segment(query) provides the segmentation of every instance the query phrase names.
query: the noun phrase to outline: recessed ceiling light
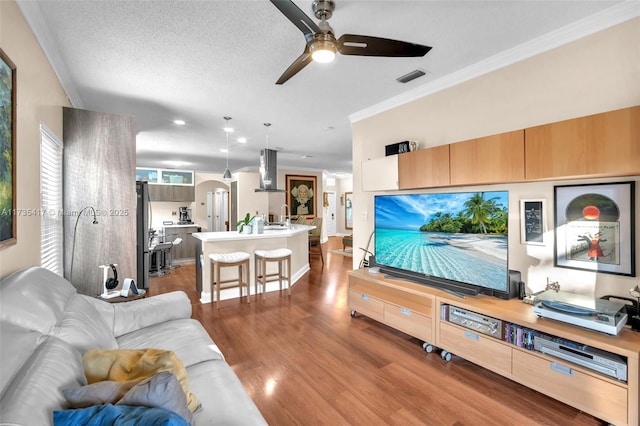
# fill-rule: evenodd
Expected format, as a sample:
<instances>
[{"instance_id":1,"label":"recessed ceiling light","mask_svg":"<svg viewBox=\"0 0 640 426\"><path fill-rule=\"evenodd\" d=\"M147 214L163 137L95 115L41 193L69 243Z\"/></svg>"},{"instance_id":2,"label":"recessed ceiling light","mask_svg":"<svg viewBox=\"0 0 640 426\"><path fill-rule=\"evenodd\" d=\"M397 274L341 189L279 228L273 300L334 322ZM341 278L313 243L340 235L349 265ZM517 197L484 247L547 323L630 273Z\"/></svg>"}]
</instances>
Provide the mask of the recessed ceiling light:
<instances>
[{"instance_id":1,"label":"recessed ceiling light","mask_svg":"<svg viewBox=\"0 0 640 426\"><path fill-rule=\"evenodd\" d=\"M163 162L169 166L174 167L183 167L191 165L191 162L181 161L170 160Z\"/></svg>"},{"instance_id":2,"label":"recessed ceiling light","mask_svg":"<svg viewBox=\"0 0 640 426\"><path fill-rule=\"evenodd\" d=\"M177 119L173 121L174 123L174 124L182 126L186 124L185 120Z\"/></svg>"},{"instance_id":3,"label":"recessed ceiling light","mask_svg":"<svg viewBox=\"0 0 640 426\"><path fill-rule=\"evenodd\" d=\"M221 147L220 152L224 153L228 152L228 149L226 148L222 148Z\"/></svg>"},{"instance_id":4,"label":"recessed ceiling light","mask_svg":"<svg viewBox=\"0 0 640 426\"><path fill-rule=\"evenodd\" d=\"M237 139L238 143L244 144L247 143L247 139L243 137L241 137Z\"/></svg>"}]
</instances>

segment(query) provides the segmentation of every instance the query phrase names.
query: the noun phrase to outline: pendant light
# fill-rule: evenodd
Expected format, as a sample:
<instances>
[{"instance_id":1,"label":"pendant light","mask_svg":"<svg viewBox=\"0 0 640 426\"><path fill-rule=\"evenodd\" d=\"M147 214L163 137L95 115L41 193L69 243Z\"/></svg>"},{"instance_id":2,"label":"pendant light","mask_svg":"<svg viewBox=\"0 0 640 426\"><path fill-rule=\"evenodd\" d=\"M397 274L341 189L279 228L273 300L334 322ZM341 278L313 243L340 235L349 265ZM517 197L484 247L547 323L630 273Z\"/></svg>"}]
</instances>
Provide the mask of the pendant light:
<instances>
[{"instance_id":1,"label":"pendant light","mask_svg":"<svg viewBox=\"0 0 640 426\"><path fill-rule=\"evenodd\" d=\"M266 140L264 154L265 169L264 173L263 182L265 186L270 186L272 181L270 176L269 175L269 163L268 165L269 157L269 147L268 143L269 141L269 137L268 132L271 125L271 123L263 123L266 128Z\"/></svg>"},{"instance_id":2,"label":"pendant light","mask_svg":"<svg viewBox=\"0 0 640 426\"><path fill-rule=\"evenodd\" d=\"M229 157L229 133L233 131L233 129L229 127L229 120L231 120L231 117L227 116L223 117L226 121L226 125L224 129L226 136L226 168L223 175L223 180L226 184L230 184L232 180L232 176L230 172L228 163Z\"/></svg>"}]
</instances>

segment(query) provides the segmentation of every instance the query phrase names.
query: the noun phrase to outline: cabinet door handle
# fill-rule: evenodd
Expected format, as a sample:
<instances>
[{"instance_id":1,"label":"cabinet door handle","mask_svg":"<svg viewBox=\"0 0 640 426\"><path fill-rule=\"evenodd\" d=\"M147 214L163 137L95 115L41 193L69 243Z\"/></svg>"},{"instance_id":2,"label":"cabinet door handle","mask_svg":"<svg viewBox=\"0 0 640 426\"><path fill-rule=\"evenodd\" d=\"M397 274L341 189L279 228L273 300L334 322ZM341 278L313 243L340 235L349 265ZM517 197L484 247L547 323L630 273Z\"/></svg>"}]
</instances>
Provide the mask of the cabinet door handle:
<instances>
[{"instance_id":1,"label":"cabinet door handle","mask_svg":"<svg viewBox=\"0 0 640 426\"><path fill-rule=\"evenodd\" d=\"M479 342L480 339L478 334L467 331L465 331L465 337L469 338L470 339Z\"/></svg>"},{"instance_id":2,"label":"cabinet door handle","mask_svg":"<svg viewBox=\"0 0 640 426\"><path fill-rule=\"evenodd\" d=\"M400 310L401 314L408 316L411 316L412 313L411 310L410 310L406 308L401 308Z\"/></svg>"},{"instance_id":3,"label":"cabinet door handle","mask_svg":"<svg viewBox=\"0 0 640 426\"><path fill-rule=\"evenodd\" d=\"M551 362L551 369L562 374L572 377L573 375L573 369L571 368L555 362Z\"/></svg>"},{"instance_id":4,"label":"cabinet door handle","mask_svg":"<svg viewBox=\"0 0 640 426\"><path fill-rule=\"evenodd\" d=\"M369 295L365 294L361 294L361 298L364 300L369 300Z\"/></svg>"}]
</instances>

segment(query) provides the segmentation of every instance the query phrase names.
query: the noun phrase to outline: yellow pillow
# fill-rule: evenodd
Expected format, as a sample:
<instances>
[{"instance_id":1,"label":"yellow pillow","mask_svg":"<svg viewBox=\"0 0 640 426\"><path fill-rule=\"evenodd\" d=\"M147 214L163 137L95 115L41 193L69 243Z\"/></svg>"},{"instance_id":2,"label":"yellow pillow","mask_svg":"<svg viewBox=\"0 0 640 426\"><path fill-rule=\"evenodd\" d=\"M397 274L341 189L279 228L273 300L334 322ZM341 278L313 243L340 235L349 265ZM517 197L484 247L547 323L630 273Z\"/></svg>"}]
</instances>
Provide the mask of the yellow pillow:
<instances>
[{"instance_id":1,"label":"yellow pillow","mask_svg":"<svg viewBox=\"0 0 640 426\"><path fill-rule=\"evenodd\" d=\"M112 381L137 383L162 371L168 371L174 374L185 393L189 409L193 412L199 407L199 402L189 389L188 377L186 369L174 352L165 350L149 348L151 349L120 349L110 350L92 349L87 351L83 356L83 364L86 377L89 384L107 380Z\"/></svg>"}]
</instances>

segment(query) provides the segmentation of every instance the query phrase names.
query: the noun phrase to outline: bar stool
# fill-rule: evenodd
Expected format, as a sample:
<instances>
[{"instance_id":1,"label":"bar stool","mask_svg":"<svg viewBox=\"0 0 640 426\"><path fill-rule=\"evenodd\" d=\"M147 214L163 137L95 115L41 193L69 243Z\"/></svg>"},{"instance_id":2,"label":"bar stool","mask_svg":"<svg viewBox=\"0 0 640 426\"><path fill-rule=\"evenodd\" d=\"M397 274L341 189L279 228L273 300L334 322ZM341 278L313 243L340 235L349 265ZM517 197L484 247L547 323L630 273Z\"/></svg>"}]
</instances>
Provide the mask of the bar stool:
<instances>
[{"instance_id":1,"label":"bar stool","mask_svg":"<svg viewBox=\"0 0 640 426\"><path fill-rule=\"evenodd\" d=\"M250 266L250 254L245 252L233 252L231 253L215 253L209 254L211 264L210 283L212 302L214 295L214 286L216 289L216 308L219 308L220 292L222 284L236 281L240 291L240 300L243 296L243 286L246 286L247 292L247 303L249 303L250 286L249 282ZM238 266L238 277L222 281L220 268L225 267L233 267Z\"/></svg>"},{"instance_id":2,"label":"bar stool","mask_svg":"<svg viewBox=\"0 0 640 426\"><path fill-rule=\"evenodd\" d=\"M270 250L254 250L255 288L256 298L258 294L258 284L262 285L263 301L266 297L266 283L277 280L279 282L280 290L282 290L282 282L286 277L288 294L291 295L291 257L292 251L287 248L281 248ZM267 262L278 262L278 273L267 274ZM284 264L286 261L287 275L283 275Z\"/></svg>"}]
</instances>

